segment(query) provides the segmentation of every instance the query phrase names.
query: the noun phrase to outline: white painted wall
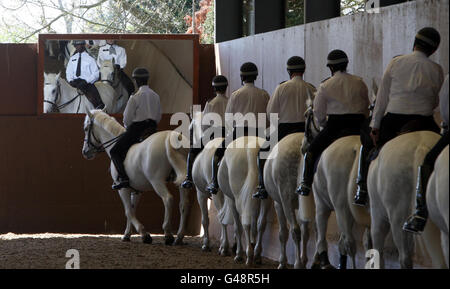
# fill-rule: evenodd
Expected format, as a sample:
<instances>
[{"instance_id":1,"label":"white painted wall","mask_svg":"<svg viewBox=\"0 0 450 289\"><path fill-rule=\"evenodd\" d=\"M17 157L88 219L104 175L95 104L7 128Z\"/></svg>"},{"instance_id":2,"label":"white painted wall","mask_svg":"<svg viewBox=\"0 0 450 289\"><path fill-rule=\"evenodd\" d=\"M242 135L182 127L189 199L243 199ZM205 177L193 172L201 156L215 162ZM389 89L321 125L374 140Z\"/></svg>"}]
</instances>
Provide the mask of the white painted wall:
<instances>
[{"instance_id":1,"label":"white painted wall","mask_svg":"<svg viewBox=\"0 0 450 289\"><path fill-rule=\"evenodd\" d=\"M225 75L229 81L228 95L241 86L238 68L245 62L252 61L258 66L259 74L256 85L263 88L272 94L279 82L289 79L285 67L288 58L294 55L303 56L307 64L305 79L316 86L331 74L325 65L327 54L334 49L342 49L349 55L349 72L362 77L371 91L373 78L378 84L385 68L395 55L411 53L415 34L421 28L427 26L435 27L441 34L441 44L439 49L431 58L443 67L445 74L449 71L448 53L449 49L449 0L418 0L381 9L380 14L368 14L364 13L327 20L256 35L231 41L215 44L217 73ZM272 222L268 224L265 238L263 255L276 260L279 255L278 226L275 213ZM336 243L338 239L335 219L331 218L328 233L330 262L338 265L338 253ZM388 240L386 254L388 258L386 268L399 268L392 242ZM421 249L422 245L419 241L415 265L419 267L432 265L429 258ZM215 209L211 206L210 214L211 222L211 236L218 239L220 232L217 222ZM364 267L364 252L359 248L357 266L360 268ZM293 245L291 239L288 244L289 262L293 262ZM308 255L312 258L314 244L309 245ZM355 229L361 240L362 228ZM231 240L233 232L229 230Z\"/></svg>"}]
</instances>

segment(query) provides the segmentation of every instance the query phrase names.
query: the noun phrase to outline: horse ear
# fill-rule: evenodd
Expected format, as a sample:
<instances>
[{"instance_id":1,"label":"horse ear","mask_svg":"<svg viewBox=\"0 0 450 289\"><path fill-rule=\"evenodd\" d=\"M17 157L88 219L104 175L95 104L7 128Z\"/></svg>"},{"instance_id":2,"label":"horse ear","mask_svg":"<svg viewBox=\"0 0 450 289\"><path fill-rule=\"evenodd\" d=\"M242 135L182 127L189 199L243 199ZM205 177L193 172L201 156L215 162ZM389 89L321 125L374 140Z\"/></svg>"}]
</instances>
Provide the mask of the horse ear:
<instances>
[{"instance_id":1,"label":"horse ear","mask_svg":"<svg viewBox=\"0 0 450 289\"><path fill-rule=\"evenodd\" d=\"M102 109L102 112L107 113L106 106Z\"/></svg>"},{"instance_id":2,"label":"horse ear","mask_svg":"<svg viewBox=\"0 0 450 289\"><path fill-rule=\"evenodd\" d=\"M56 76L56 80L59 80L61 75L61 70Z\"/></svg>"},{"instance_id":3,"label":"horse ear","mask_svg":"<svg viewBox=\"0 0 450 289\"><path fill-rule=\"evenodd\" d=\"M87 115L90 120L93 116L93 115L89 109L87 112Z\"/></svg>"},{"instance_id":4,"label":"horse ear","mask_svg":"<svg viewBox=\"0 0 450 289\"><path fill-rule=\"evenodd\" d=\"M44 72L44 82L48 82L47 81L48 76L47 73Z\"/></svg>"}]
</instances>

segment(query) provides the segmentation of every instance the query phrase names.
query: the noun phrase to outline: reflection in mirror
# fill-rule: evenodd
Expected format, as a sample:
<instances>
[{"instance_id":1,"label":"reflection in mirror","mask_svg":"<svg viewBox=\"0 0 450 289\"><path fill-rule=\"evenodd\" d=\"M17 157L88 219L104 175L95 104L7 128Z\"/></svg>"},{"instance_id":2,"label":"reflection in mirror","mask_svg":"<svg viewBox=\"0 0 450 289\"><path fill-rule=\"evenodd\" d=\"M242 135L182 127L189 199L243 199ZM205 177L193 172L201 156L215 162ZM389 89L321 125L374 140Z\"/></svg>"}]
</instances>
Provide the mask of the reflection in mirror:
<instances>
[{"instance_id":1,"label":"reflection in mirror","mask_svg":"<svg viewBox=\"0 0 450 289\"><path fill-rule=\"evenodd\" d=\"M150 71L149 87L159 94L163 113L188 112L193 102L193 85L194 73L193 40L163 39L89 40L46 40L45 42L44 69L44 83L43 87L44 97L44 113L86 113L87 110L105 107L107 113L122 113L130 96L135 90L135 85L131 78L132 72L136 67L145 67Z\"/></svg>"}]
</instances>

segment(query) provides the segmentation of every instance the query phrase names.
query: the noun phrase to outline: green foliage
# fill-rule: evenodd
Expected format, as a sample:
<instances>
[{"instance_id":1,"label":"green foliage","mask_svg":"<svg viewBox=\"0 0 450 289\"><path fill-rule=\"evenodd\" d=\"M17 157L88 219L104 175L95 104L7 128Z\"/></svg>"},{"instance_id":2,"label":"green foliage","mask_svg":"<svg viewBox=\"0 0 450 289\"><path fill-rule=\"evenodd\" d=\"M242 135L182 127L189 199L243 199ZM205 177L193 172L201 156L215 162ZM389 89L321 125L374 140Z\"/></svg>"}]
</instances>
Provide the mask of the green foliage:
<instances>
[{"instance_id":1,"label":"green foliage","mask_svg":"<svg viewBox=\"0 0 450 289\"><path fill-rule=\"evenodd\" d=\"M304 24L304 0L287 0L286 3L286 21L285 26L288 27Z\"/></svg>"}]
</instances>

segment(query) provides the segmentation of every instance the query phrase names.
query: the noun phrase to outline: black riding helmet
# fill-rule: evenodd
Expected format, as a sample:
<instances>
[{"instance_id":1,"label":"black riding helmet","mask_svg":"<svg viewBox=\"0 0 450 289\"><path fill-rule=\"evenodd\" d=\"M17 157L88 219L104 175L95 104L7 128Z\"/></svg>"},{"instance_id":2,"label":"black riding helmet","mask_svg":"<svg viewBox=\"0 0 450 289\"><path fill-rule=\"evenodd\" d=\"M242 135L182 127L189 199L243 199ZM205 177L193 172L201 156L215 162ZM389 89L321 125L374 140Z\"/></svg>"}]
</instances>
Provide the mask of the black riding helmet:
<instances>
[{"instance_id":1,"label":"black riding helmet","mask_svg":"<svg viewBox=\"0 0 450 289\"><path fill-rule=\"evenodd\" d=\"M257 74L258 76L258 71L257 67L254 63L250 62L247 62L241 65L240 72L241 80L244 81L252 81L256 80Z\"/></svg>"},{"instance_id":2,"label":"black riding helmet","mask_svg":"<svg viewBox=\"0 0 450 289\"><path fill-rule=\"evenodd\" d=\"M138 87L147 84L149 77L149 72L146 68L140 67L136 68L135 68L132 73L132 78L135 80Z\"/></svg>"},{"instance_id":3,"label":"black riding helmet","mask_svg":"<svg viewBox=\"0 0 450 289\"><path fill-rule=\"evenodd\" d=\"M222 75L218 75L214 77L212 81L212 85L217 92L225 92L227 88L228 84L228 81L226 77Z\"/></svg>"},{"instance_id":4,"label":"black riding helmet","mask_svg":"<svg viewBox=\"0 0 450 289\"><path fill-rule=\"evenodd\" d=\"M304 73L306 66L305 67L305 62L303 58L298 56L293 56L289 58L287 62L287 70L290 74L299 72L300 73Z\"/></svg>"},{"instance_id":5,"label":"black riding helmet","mask_svg":"<svg viewBox=\"0 0 450 289\"><path fill-rule=\"evenodd\" d=\"M418 32L415 37L414 46L418 46L424 50L426 51L423 51L429 55L431 55L439 47L440 41L441 40L439 32L435 29L431 27L425 27L418 31Z\"/></svg>"},{"instance_id":6,"label":"black riding helmet","mask_svg":"<svg viewBox=\"0 0 450 289\"><path fill-rule=\"evenodd\" d=\"M327 66L334 71L341 71L346 70L347 66L349 62L347 55L344 51L340 50L333 50L328 54L327 61Z\"/></svg>"}]
</instances>

